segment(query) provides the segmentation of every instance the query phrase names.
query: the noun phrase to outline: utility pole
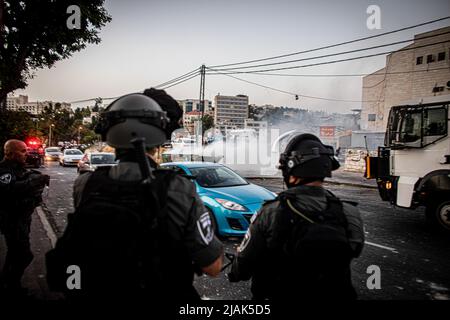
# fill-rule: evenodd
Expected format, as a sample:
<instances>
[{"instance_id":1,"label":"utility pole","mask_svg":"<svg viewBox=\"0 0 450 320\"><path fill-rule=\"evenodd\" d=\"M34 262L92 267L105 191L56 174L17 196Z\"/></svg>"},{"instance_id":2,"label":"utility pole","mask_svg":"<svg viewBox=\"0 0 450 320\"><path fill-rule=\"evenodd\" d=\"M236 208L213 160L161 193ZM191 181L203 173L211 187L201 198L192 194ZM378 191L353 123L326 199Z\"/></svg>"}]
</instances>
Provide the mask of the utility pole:
<instances>
[{"instance_id":1,"label":"utility pole","mask_svg":"<svg viewBox=\"0 0 450 320\"><path fill-rule=\"evenodd\" d=\"M205 69L206 71L205 65L202 65L200 69L200 76L201 80L200 85L200 91L199 102L201 110L201 117L200 121L201 131L201 143L203 146L203 121L205 105Z\"/></svg>"}]
</instances>

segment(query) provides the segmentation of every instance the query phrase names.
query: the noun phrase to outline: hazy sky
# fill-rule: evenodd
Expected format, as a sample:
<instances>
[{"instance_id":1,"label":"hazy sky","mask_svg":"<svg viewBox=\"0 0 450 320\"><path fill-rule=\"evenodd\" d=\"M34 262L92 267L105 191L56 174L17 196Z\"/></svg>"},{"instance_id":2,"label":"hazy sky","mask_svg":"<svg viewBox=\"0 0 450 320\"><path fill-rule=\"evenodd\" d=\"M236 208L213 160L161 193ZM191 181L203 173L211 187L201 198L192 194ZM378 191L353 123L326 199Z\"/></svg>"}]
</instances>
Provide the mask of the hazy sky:
<instances>
[{"instance_id":1,"label":"hazy sky","mask_svg":"<svg viewBox=\"0 0 450 320\"><path fill-rule=\"evenodd\" d=\"M213 65L237 62L290 53L377 34L446 16L450 14L450 1L446 0L347 1L259 0L125 0L106 0L106 7L113 20L99 33L102 41L99 45L92 45L68 59L57 63L53 68L38 71L26 90L15 92L28 94L31 100L73 101L96 97L112 97L154 86L193 70L202 64ZM222 75L209 75L206 79L206 98L211 99L218 93L226 95L247 94L251 103L281 105L347 113L350 109L362 107L360 103L346 103L307 99L296 101L292 96L247 84ZM313 78L295 77L282 77L244 74L238 77L282 90L308 95L342 99L361 100L362 77ZM342 63L283 71L284 73L309 74L371 73L384 66L385 56ZM293 59L343 51L412 38L414 34L449 25L450 19L442 22L355 44L288 58ZM198 98L200 77L166 90L176 99ZM369 30L366 25L368 6L374 4L381 8L381 30ZM351 55L354 56L400 48L405 44Z\"/></svg>"}]
</instances>

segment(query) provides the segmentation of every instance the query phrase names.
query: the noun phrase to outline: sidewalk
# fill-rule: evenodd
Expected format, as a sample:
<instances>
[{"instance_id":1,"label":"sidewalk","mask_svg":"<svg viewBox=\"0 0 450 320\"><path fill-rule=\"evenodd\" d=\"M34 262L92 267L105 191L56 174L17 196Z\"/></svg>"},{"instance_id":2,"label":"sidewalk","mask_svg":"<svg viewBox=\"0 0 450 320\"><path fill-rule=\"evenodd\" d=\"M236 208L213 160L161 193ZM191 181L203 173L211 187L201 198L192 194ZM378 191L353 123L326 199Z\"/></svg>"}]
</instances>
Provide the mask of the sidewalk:
<instances>
[{"instance_id":1,"label":"sidewalk","mask_svg":"<svg viewBox=\"0 0 450 320\"><path fill-rule=\"evenodd\" d=\"M377 182L373 179L369 180L363 177L363 173L358 173L346 171L342 169L338 169L332 173L332 178L326 178L325 181L327 183L333 184L354 186L359 187L366 188L377 189ZM281 173L273 176L259 175L244 174L242 176L247 179L282 179Z\"/></svg>"},{"instance_id":2,"label":"sidewalk","mask_svg":"<svg viewBox=\"0 0 450 320\"><path fill-rule=\"evenodd\" d=\"M46 281L45 254L52 248L52 242L49 237L48 230L44 226L46 220L42 222L41 218L44 217L41 207L37 207L32 216L32 220L30 236L31 248L35 258L25 271L25 273L22 279L22 286L28 289L30 295L33 299L46 301L57 300L61 298L59 294L49 291ZM6 253L6 245L4 237L1 233L0 236L0 270L2 270L4 264Z\"/></svg>"}]
</instances>

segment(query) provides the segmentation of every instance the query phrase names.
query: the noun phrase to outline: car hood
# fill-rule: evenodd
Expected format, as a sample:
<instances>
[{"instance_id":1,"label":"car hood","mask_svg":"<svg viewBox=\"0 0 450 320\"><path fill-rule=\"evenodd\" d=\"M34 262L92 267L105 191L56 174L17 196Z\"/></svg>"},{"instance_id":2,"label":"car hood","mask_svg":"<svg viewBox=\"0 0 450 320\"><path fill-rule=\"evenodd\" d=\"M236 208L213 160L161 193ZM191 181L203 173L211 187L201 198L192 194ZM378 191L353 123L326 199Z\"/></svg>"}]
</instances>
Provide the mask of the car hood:
<instances>
[{"instance_id":1,"label":"car hood","mask_svg":"<svg viewBox=\"0 0 450 320\"><path fill-rule=\"evenodd\" d=\"M265 200L270 200L276 197L268 190L262 187L252 184L247 185L215 188L208 188L202 187L199 189L199 193L213 198L219 198L233 201L243 205L263 202Z\"/></svg>"},{"instance_id":2,"label":"car hood","mask_svg":"<svg viewBox=\"0 0 450 320\"><path fill-rule=\"evenodd\" d=\"M64 155L64 159L71 160L79 160L84 156L82 155Z\"/></svg>"}]
</instances>

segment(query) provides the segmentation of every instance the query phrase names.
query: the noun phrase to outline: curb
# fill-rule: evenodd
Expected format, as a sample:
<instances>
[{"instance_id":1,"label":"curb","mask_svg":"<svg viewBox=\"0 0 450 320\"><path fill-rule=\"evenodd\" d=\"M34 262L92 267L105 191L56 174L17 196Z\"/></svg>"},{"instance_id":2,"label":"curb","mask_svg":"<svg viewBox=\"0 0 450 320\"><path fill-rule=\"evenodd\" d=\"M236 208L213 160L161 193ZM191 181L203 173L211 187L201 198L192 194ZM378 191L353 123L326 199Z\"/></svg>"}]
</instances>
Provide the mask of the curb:
<instances>
[{"instance_id":1,"label":"curb","mask_svg":"<svg viewBox=\"0 0 450 320\"><path fill-rule=\"evenodd\" d=\"M325 180L324 183L327 184L341 185L357 187L371 189L379 189L377 188L379 187L366 184L349 182L345 182L332 180ZM245 179L282 179L282 177L272 176L244 176Z\"/></svg>"},{"instance_id":2,"label":"curb","mask_svg":"<svg viewBox=\"0 0 450 320\"><path fill-rule=\"evenodd\" d=\"M57 238L56 234L50 224L41 206L39 206L35 209L37 213L43 227L51 243L52 248L54 248L57 240Z\"/></svg>"}]
</instances>

